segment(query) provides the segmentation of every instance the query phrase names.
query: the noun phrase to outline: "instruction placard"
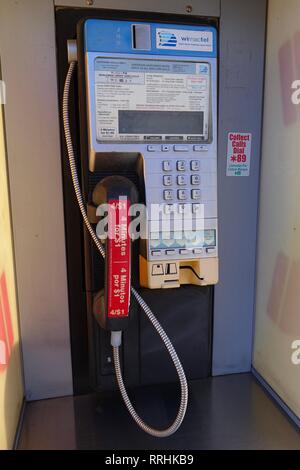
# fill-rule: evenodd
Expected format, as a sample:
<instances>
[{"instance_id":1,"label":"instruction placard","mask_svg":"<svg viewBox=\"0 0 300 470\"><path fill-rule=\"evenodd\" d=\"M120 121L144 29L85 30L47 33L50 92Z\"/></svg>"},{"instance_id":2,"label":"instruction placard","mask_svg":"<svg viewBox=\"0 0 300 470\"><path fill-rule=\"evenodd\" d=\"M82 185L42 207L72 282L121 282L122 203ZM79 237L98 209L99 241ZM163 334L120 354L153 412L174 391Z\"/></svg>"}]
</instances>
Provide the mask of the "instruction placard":
<instances>
[{"instance_id":1,"label":"instruction placard","mask_svg":"<svg viewBox=\"0 0 300 470\"><path fill-rule=\"evenodd\" d=\"M252 134L250 133L229 132L228 135L227 158L227 169L226 176L249 176L250 172L251 150L252 138Z\"/></svg>"},{"instance_id":2,"label":"instruction placard","mask_svg":"<svg viewBox=\"0 0 300 470\"><path fill-rule=\"evenodd\" d=\"M95 92L97 141L117 141L172 140L172 136L180 136L180 140L191 141L207 141L209 137L209 121L211 78L211 68L207 62L191 62L133 59L97 58L95 62Z\"/></svg>"}]
</instances>

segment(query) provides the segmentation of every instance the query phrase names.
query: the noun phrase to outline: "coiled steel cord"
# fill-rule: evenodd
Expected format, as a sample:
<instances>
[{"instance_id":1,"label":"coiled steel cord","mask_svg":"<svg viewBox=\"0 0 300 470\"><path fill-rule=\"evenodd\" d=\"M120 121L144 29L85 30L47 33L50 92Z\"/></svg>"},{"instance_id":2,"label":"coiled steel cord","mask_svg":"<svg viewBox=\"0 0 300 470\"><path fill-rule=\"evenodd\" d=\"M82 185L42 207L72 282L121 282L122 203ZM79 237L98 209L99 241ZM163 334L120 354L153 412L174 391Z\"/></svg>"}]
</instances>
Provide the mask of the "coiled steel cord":
<instances>
[{"instance_id":1,"label":"coiled steel cord","mask_svg":"<svg viewBox=\"0 0 300 470\"><path fill-rule=\"evenodd\" d=\"M136 412L128 396L123 380L119 355L119 347L113 346L113 353L116 376L120 391L126 406L133 419L143 431L155 437L167 437L175 433L180 426L184 418L186 412L188 400L188 389L187 382L183 368L175 350L169 338L147 304L134 287L131 287L131 291L136 300L145 313L164 343L169 354L176 369L180 383L181 393L181 399L177 415L174 421L168 428L160 430L152 428L143 421ZM69 122L69 101L70 85L76 62L72 61L69 66L64 86L62 110L64 130L72 180L77 200L86 227L99 251L103 258L105 258L105 251L90 223L88 219L78 179L72 140Z\"/></svg>"}]
</instances>

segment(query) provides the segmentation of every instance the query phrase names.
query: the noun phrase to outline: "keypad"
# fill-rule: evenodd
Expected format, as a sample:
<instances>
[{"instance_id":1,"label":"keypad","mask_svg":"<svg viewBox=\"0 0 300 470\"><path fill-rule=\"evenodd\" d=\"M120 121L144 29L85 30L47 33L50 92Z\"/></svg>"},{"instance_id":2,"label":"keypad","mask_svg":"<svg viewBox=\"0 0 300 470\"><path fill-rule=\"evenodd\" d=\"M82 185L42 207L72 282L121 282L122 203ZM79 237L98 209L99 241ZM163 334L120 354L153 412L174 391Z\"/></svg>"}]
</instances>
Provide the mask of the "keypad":
<instances>
[{"instance_id":1,"label":"keypad","mask_svg":"<svg viewBox=\"0 0 300 470\"><path fill-rule=\"evenodd\" d=\"M187 159L185 160L179 160L175 161L171 160L164 160L162 163L163 172L162 181L164 187L168 187L170 188L163 191L163 199L166 201L172 201L177 199L179 201L185 201L189 200L196 201L201 199L201 195L200 188L194 188L201 185L200 160L191 160ZM193 207L193 213L196 214L197 210ZM189 174L190 170L194 173ZM164 147L168 148L169 150L169 145ZM174 174L174 170L178 172ZM181 211L184 211L183 207Z\"/></svg>"},{"instance_id":2,"label":"keypad","mask_svg":"<svg viewBox=\"0 0 300 470\"><path fill-rule=\"evenodd\" d=\"M153 158L159 158L158 163L161 167L163 171L161 177L161 184L163 200L165 201L163 209L165 215L174 214L175 221L177 218L176 214L192 214L193 218L203 218L202 188L201 184L203 180L201 168L206 172L207 165L200 159L205 157L196 153L209 151L209 146L201 145L186 145L180 144L176 145L149 145L147 150L154 152L161 152L161 155L154 155ZM158 249L151 251L152 256L156 257L165 256L174 256L182 255L196 257L208 255L213 256L216 254L216 247L199 247L188 249L182 247L175 250L171 248L162 251ZM184 152L196 152L185 155ZM175 156L175 152L179 152Z\"/></svg>"}]
</instances>

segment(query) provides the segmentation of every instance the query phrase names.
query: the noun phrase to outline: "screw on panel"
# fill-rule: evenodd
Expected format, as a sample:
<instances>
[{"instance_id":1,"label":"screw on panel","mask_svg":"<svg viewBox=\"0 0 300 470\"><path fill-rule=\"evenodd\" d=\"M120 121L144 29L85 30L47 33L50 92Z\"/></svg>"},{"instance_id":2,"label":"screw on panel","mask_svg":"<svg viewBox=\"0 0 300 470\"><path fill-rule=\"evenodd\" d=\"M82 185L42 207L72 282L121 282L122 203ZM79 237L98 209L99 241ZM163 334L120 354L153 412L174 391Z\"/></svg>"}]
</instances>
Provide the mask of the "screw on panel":
<instances>
[{"instance_id":1,"label":"screw on panel","mask_svg":"<svg viewBox=\"0 0 300 470\"><path fill-rule=\"evenodd\" d=\"M94 0L86 0L86 4L89 6L92 6L94 4Z\"/></svg>"},{"instance_id":2,"label":"screw on panel","mask_svg":"<svg viewBox=\"0 0 300 470\"><path fill-rule=\"evenodd\" d=\"M193 9L191 5L187 5L186 7L186 11L187 13L191 13Z\"/></svg>"}]
</instances>

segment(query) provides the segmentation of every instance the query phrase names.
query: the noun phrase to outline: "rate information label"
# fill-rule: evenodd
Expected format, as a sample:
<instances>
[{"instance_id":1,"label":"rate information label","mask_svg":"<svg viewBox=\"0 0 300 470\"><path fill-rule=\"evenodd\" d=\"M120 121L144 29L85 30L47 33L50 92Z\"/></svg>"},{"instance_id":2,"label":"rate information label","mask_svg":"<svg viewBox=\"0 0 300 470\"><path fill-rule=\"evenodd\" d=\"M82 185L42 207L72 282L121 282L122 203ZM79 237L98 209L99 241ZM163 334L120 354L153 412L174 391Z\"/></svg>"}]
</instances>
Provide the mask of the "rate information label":
<instances>
[{"instance_id":1,"label":"rate information label","mask_svg":"<svg viewBox=\"0 0 300 470\"><path fill-rule=\"evenodd\" d=\"M130 293L130 240L128 232L129 222L129 208L130 204L127 199L114 200L109 200L108 217L108 226L109 228L107 244L107 284L108 288L107 301L107 314L109 318L128 317L129 313Z\"/></svg>"},{"instance_id":2,"label":"rate information label","mask_svg":"<svg viewBox=\"0 0 300 470\"><path fill-rule=\"evenodd\" d=\"M227 167L226 176L250 176L251 147L252 141L252 133L248 133L228 132L227 157Z\"/></svg>"}]
</instances>

